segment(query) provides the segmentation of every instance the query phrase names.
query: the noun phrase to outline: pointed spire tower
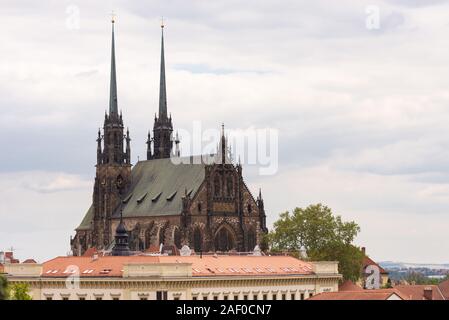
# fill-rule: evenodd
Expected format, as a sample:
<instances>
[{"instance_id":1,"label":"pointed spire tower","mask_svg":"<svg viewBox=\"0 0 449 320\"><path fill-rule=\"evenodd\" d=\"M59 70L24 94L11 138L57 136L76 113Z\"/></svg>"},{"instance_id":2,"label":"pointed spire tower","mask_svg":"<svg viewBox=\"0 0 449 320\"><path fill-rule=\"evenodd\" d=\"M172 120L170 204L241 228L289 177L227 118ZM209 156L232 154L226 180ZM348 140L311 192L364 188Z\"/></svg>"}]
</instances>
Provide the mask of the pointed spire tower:
<instances>
[{"instance_id":1,"label":"pointed spire tower","mask_svg":"<svg viewBox=\"0 0 449 320\"><path fill-rule=\"evenodd\" d=\"M129 141L130 143L129 131L126 138L127 145L125 153L124 150L124 129L122 115L118 110L117 85L115 49L115 36L114 31L115 19L114 14L111 21L112 25L111 58L110 84L109 113L105 113L104 128L104 148L101 163L119 164L130 163L130 148Z\"/></svg>"},{"instance_id":2,"label":"pointed spire tower","mask_svg":"<svg viewBox=\"0 0 449 320\"><path fill-rule=\"evenodd\" d=\"M97 156L96 175L93 196L94 220L94 230L92 239L88 246L95 247L98 249L107 248L113 239L113 233L111 221L131 180L131 149L130 144L131 138L128 130L124 130L122 115L118 108L117 89L116 61L115 54L115 29L114 31L115 19L113 15L112 22L111 66L110 73L110 84L109 107L105 114L103 129L103 136L99 130L97 140Z\"/></svg>"},{"instance_id":3,"label":"pointed spire tower","mask_svg":"<svg viewBox=\"0 0 449 320\"><path fill-rule=\"evenodd\" d=\"M114 30L115 18L113 14L111 22L112 22L112 34L111 57L111 63L110 84L110 88L109 111L109 115L118 117L118 111L117 90L116 73L115 50L115 41Z\"/></svg>"},{"instance_id":4,"label":"pointed spire tower","mask_svg":"<svg viewBox=\"0 0 449 320\"><path fill-rule=\"evenodd\" d=\"M164 43L164 24L162 20L161 27L161 53L160 76L159 99L159 112L155 119L153 130L153 139L147 141L147 160L156 159L169 158L171 154L173 146L172 135L173 129L171 116L168 116L167 105L166 83L165 70ZM153 152L151 152L151 140L153 143Z\"/></svg>"}]
</instances>

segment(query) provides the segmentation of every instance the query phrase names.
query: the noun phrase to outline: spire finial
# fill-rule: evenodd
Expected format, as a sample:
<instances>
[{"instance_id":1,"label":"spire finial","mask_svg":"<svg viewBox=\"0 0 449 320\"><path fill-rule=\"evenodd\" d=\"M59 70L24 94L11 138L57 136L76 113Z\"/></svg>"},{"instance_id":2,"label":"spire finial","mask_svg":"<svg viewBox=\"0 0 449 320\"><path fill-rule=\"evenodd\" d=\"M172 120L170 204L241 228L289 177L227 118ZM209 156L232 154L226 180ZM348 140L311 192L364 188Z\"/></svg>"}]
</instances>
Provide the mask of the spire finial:
<instances>
[{"instance_id":1,"label":"spire finial","mask_svg":"<svg viewBox=\"0 0 449 320\"><path fill-rule=\"evenodd\" d=\"M161 20L161 27L163 30L164 26L164 18L162 15Z\"/></svg>"},{"instance_id":2,"label":"spire finial","mask_svg":"<svg viewBox=\"0 0 449 320\"><path fill-rule=\"evenodd\" d=\"M220 149L222 164L225 164L226 158L226 139L224 131L224 123L222 123L222 129L220 141Z\"/></svg>"},{"instance_id":3,"label":"spire finial","mask_svg":"<svg viewBox=\"0 0 449 320\"><path fill-rule=\"evenodd\" d=\"M113 25L115 22L116 15L112 9L111 14L111 21Z\"/></svg>"}]
</instances>

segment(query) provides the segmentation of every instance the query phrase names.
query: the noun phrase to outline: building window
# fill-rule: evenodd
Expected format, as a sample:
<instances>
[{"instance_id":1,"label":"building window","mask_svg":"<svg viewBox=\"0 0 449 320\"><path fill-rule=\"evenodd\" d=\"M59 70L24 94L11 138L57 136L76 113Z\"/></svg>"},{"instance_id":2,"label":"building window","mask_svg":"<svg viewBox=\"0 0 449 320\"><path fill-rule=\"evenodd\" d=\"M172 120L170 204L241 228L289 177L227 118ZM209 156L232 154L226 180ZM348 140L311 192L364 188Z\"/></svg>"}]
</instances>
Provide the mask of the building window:
<instances>
[{"instance_id":1,"label":"building window","mask_svg":"<svg viewBox=\"0 0 449 320\"><path fill-rule=\"evenodd\" d=\"M238 300L239 296L238 295L234 295L234 300Z\"/></svg>"},{"instance_id":2,"label":"building window","mask_svg":"<svg viewBox=\"0 0 449 320\"><path fill-rule=\"evenodd\" d=\"M305 296L304 292L303 294L302 292L300 295L300 300L304 300Z\"/></svg>"},{"instance_id":3,"label":"building window","mask_svg":"<svg viewBox=\"0 0 449 320\"><path fill-rule=\"evenodd\" d=\"M140 300L143 301L148 300L148 298L146 297L140 297Z\"/></svg>"},{"instance_id":4,"label":"building window","mask_svg":"<svg viewBox=\"0 0 449 320\"><path fill-rule=\"evenodd\" d=\"M204 295L203 298L203 300L208 300L208 299L207 295Z\"/></svg>"},{"instance_id":5,"label":"building window","mask_svg":"<svg viewBox=\"0 0 449 320\"><path fill-rule=\"evenodd\" d=\"M226 295L224 295L223 298L224 300L228 300L228 296Z\"/></svg>"},{"instance_id":6,"label":"building window","mask_svg":"<svg viewBox=\"0 0 449 320\"><path fill-rule=\"evenodd\" d=\"M198 203L197 208L198 208L198 212L201 213L202 209L201 203Z\"/></svg>"},{"instance_id":7,"label":"building window","mask_svg":"<svg viewBox=\"0 0 449 320\"><path fill-rule=\"evenodd\" d=\"M69 300L69 298L67 297L62 297L62 300Z\"/></svg>"},{"instance_id":8,"label":"building window","mask_svg":"<svg viewBox=\"0 0 449 320\"><path fill-rule=\"evenodd\" d=\"M253 295L253 300L258 300L258 295L256 294Z\"/></svg>"},{"instance_id":9,"label":"building window","mask_svg":"<svg viewBox=\"0 0 449 320\"><path fill-rule=\"evenodd\" d=\"M267 300L268 298L267 294L263 294L263 300Z\"/></svg>"},{"instance_id":10,"label":"building window","mask_svg":"<svg viewBox=\"0 0 449 320\"><path fill-rule=\"evenodd\" d=\"M95 301L96 300L102 300L102 297L96 297Z\"/></svg>"},{"instance_id":11,"label":"building window","mask_svg":"<svg viewBox=\"0 0 449 320\"><path fill-rule=\"evenodd\" d=\"M213 298L213 300L218 300L218 296L215 295Z\"/></svg>"},{"instance_id":12,"label":"building window","mask_svg":"<svg viewBox=\"0 0 449 320\"><path fill-rule=\"evenodd\" d=\"M295 293L291 293L291 300L295 300L296 296L295 298Z\"/></svg>"},{"instance_id":13,"label":"building window","mask_svg":"<svg viewBox=\"0 0 449 320\"><path fill-rule=\"evenodd\" d=\"M50 296L46 297L46 300L52 300L54 299Z\"/></svg>"},{"instance_id":14,"label":"building window","mask_svg":"<svg viewBox=\"0 0 449 320\"><path fill-rule=\"evenodd\" d=\"M244 295L243 298L243 300L248 300L248 295Z\"/></svg>"},{"instance_id":15,"label":"building window","mask_svg":"<svg viewBox=\"0 0 449 320\"><path fill-rule=\"evenodd\" d=\"M278 294L274 293L272 295L272 300L277 300L277 295Z\"/></svg>"},{"instance_id":16,"label":"building window","mask_svg":"<svg viewBox=\"0 0 449 320\"><path fill-rule=\"evenodd\" d=\"M119 298L117 297L113 297L112 300L119 300Z\"/></svg>"},{"instance_id":17,"label":"building window","mask_svg":"<svg viewBox=\"0 0 449 320\"><path fill-rule=\"evenodd\" d=\"M198 227L194 231L194 235L193 239L194 245L194 250L195 252L199 252L202 251L202 237L201 232Z\"/></svg>"},{"instance_id":18,"label":"building window","mask_svg":"<svg viewBox=\"0 0 449 320\"><path fill-rule=\"evenodd\" d=\"M86 298L84 297L79 297L79 300L86 300Z\"/></svg>"},{"instance_id":19,"label":"building window","mask_svg":"<svg viewBox=\"0 0 449 320\"><path fill-rule=\"evenodd\" d=\"M167 291L157 291L156 294L156 300L167 300Z\"/></svg>"},{"instance_id":20,"label":"building window","mask_svg":"<svg viewBox=\"0 0 449 320\"><path fill-rule=\"evenodd\" d=\"M286 300L286 294L282 294L282 300Z\"/></svg>"},{"instance_id":21,"label":"building window","mask_svg":"<svg viewBox=\"0 0 449 320\"><path fill-rule=\"evenodd\" d=\"M174 300L180 300L179 296L177 296L172 299Z\"/></svg>"},{"instance_id":22,"label":"building window","mask_svg":"<svg viewBox=\"0 0 449 320\"><path fill-rule=\"evenodd\" d=\"M248 251L253 251L256 245L256 235L253 229L251 227L248 231L247 235Z\"/></svg>"},{"instance_id":23,"label":"building window","mask_svg":"<svg viewBox=\"0 0 449 320\"><path fill-rule=\"evenodd\" d=\"M174 243L177 248L181 248L181 233L179 229L180 228L175 228L174 233Z\"/></svg>"},{"instance_id":24,"label":"building window","mask_svg":"<svg viewBox=\"0 0 449 320\"><path fill-rule=\"evenodd\" d=\"M230 231L225 227L221 227L219 231L216 233L215 238L215 250L224 252L232 250L235 247L234 238Z\"/></svg>"},{"instance_id":25,"label":"building window","mask_svg":"<svg viewBox=\"0 0 449 320\"><path fill-rule=\"evenodd\" d=\"M229 197L233 197L233 192L234 194L233 187L233 179L232 177L228 177L227 180L227 186L226 184L227 192L227 196Z\"/></svg>"},{"instance_id":26,"label":"building window","mask_svg":"<svg viewBox=\"0 0 449 320\"><path fill-rule=\"evenodd\" d=\"M197 300L197 296L193 296L192 299L193 300Z\"/></svg>"},{"instance_id":27,"label":"building window","mask_svg":"<svg viewBox=\"0 0 449 320\"><path fill-rule=\"evenodd\" d=\"M217 198L218 197L222 194L221 193L220 187L221 183L220 178L217 174L214 179L214 194Z\"/></svg>"}]
</instances>

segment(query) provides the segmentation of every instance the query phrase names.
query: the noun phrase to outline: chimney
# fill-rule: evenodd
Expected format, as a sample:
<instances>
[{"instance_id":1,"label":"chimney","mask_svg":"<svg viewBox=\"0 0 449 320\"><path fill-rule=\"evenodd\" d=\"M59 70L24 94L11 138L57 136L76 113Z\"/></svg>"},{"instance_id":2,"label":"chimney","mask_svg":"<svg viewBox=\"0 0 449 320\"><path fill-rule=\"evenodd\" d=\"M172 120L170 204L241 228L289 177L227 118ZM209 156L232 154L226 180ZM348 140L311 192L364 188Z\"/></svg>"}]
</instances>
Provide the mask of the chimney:
<instances>
[{"instance_id":1,"label":"chimney","mask_svg":"<svg viewBox=\"0 0 449 320\"><path fill-rule=\"evenodd\" d=\"M362 247L361 250L364 255L366 255L366 248L364 247Z\"/></svg>"},{"instance_id":2,"label":"chimney","mask_svg":"<svg viewBox=\"0 0 449 320\"><path fill-rule=\"evenodd\" d=\"M432 292L433 292L432 287L425 287L424 289L424 293L423 295L425 300L432 300L432 295L433 297Z\"/></svg>"}]
</instances>

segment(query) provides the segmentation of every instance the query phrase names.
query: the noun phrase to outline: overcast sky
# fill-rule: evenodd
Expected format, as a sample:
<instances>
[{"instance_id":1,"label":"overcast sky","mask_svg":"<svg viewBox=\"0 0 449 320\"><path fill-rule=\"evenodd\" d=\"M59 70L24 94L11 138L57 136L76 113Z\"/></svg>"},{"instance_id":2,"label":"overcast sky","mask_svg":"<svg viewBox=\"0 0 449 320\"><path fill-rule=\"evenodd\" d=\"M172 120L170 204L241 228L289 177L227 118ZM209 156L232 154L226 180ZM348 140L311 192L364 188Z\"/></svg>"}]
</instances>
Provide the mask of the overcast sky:
<instances>
[{"instance_id":1,"label":"overcast sky","mask_svg":"<svg viewBox=\"0 0 449 320\"><path fill-rule=\"evenodd\" d=\"M426 0L252 1L139 1L45 1L3 0L0 4L1 29L0 75L0 249L16 248L15 254L21 259L33 257L40 261L68 253L69 240L91 202L96 152L96 135L108 106L110 59L110 11L117 13L116 47L119 106L132 136L132 161L145 157L145 140L158 105L160 46L160 17L164 15L168 108L172 114L175 128L191 128L193 120L201 120L204 127L218 128L223 121L229 130L253 128L273 128L279 130L279 169L276 175L260 176L252 166L244 167L245 180L254 194L261 186L270 227L280 212L320 202L329 206L346 220L355 220L362 228L356 244L367 247L367 253L376 260L438 263L449 262L449 1ZM380 12L379 29L366 28L374 9Z\"/></svg>"}]
</instances>

